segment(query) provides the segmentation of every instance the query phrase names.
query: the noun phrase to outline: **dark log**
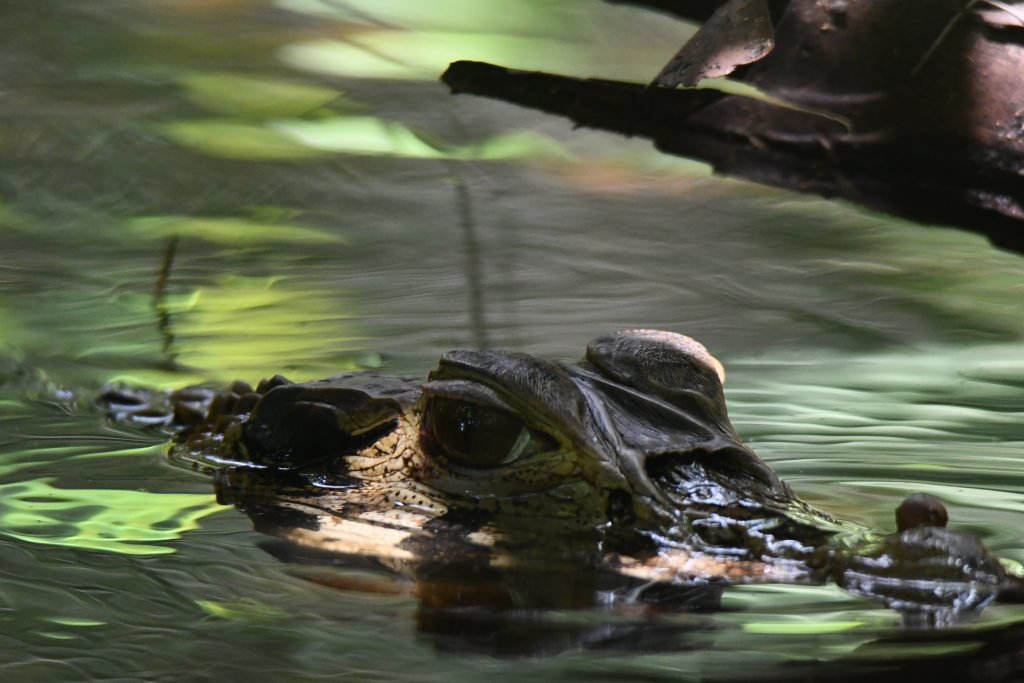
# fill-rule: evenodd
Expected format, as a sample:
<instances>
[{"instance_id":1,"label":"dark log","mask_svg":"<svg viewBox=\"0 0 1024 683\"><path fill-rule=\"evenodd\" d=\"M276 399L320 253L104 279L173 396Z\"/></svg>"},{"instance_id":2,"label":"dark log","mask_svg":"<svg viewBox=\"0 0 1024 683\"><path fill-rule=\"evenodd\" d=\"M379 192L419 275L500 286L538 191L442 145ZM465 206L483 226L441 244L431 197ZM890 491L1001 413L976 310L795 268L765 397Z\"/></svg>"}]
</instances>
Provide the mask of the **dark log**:
<instances>
[{"instance_id":1,"label":"dark log","mask_svg":"<svg viewBox=\"0 0 1024 683\"><path fill-rule=\"evenodd\" d=\"M963 0L877 0L861 3L838 0L791 0L775 26L777 46L766 57L737 71L735 77L799 108L795 109L767 101L706 90L674 90L635 84L514 71L481 63L457 62L442 76L453 92L488 96L570 118L577 124L651 139L660 150L709 162L718 171L785 188L844 198L922 222L955 225L987 235L995 244L1024 252L1024 26L1011 14L994 12L992 6L962 14Z\"/></svg>"}]
</instances>

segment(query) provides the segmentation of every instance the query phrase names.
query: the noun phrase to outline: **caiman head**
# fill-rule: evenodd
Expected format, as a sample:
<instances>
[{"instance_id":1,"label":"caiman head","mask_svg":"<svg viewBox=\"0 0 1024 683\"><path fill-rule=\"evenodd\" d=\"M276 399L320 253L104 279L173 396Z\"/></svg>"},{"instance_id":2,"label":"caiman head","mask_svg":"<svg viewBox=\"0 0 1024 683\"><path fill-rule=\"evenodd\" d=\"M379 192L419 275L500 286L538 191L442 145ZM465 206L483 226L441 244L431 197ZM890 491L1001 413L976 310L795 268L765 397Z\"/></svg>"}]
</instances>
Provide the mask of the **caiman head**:
<instances>
[{"instance_id":1,"label":"caiman head","mask_svg":"<svg viewBox=\"0 0 1024 683\"><path fill-rule=\"evenodd\" d=\"M948 530L939 514L912 503L899 532L885 536L837 521L803 503L737 435L725 410L722 365L696 341L675 333L633 329L592 340L582 361L566 364L503 351L455 351L445 354L426 382L358 373L298 385L276 377L253 389L241 383L218 395L190 389L170 397L180 432L173 458L216 471L221 499L243 508L262 530L309 549L349 557L369 557L413 577L514 571L588 576L583 593L616 577L626 582L683 585L762 581L834 582L904 610L973 610L988 603L1011 579L974 537Z\"/></svg>"}]
</instances>

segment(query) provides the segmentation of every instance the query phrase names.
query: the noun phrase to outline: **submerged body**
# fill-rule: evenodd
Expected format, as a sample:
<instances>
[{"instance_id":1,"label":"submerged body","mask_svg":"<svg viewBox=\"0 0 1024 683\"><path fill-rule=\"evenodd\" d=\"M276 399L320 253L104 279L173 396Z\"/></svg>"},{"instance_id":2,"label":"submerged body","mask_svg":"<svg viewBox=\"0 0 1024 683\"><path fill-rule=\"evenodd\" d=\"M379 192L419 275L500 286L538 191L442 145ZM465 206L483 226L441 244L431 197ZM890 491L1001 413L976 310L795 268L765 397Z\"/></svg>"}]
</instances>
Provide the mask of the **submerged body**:
<instances>
[{"instance_id":1,"label":"submerged body","mask_svg":"<svg viewBox=\"0 0 1024 683\"><path fill-rule=\"evenodd\" d=\"M981 608L1014 581L975 537L945 529L945 511L935 499L911 497L900 510L899 531L885 536L839 521L804 504L739 437L726 416L721 365L699 343L678 334L635 329L592 340L582 361L565 365L510 352L456 351L445 354L427 381L356 374L296 385L277 377L254 389L240 382L221 394L186 390L170 397L179 435L174 458L215 472L221 500L244 509L260 530L320 554L368 559L425 585L459 585L459 600L484 599L517 606L566 606L651 593L651 587L717 586L732 582L832 582L905 611L945 615Z\"/></svg>"}]
</instances>

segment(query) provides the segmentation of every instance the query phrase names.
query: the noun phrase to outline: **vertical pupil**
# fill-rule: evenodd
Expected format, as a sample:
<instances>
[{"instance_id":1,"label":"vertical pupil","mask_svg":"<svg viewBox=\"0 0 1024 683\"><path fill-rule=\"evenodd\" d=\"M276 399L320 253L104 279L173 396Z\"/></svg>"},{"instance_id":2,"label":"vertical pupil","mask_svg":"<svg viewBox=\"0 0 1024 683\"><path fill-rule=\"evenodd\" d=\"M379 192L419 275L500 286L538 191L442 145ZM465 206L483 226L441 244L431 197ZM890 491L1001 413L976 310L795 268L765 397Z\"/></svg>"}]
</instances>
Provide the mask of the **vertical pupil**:
<instances>
[{"instance_id":1,"label":"vertical pupil","mask_svg":"<svg viewBox=\"0 0 1024 683\"><path fill-rule=\"evenodd\" d=\"M473 437L476 425L473 414L474 411L467 405L462 405L457 408L454 416L456 431L459 437L458 449L461 453L468 454L473 453Z\"/></svg>"}]
</instances>

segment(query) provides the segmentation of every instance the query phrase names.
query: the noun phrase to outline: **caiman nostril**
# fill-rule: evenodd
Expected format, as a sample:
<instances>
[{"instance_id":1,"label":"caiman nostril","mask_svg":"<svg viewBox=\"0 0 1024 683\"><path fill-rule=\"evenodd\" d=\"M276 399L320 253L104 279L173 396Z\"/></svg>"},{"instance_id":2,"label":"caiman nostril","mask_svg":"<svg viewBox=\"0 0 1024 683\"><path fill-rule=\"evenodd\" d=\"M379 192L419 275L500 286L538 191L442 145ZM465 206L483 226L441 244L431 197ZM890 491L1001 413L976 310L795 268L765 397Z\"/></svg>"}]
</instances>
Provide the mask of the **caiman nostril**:
<instances>
[{"instance_id":1,"label":"caiman nostril","mask_svg":"<svg viewBox=\"0 0 1024 683\"><path fill-rule=\"evenodd\" d=\"M923 527L946 527L948 520L947 511L943 503L936 497L925 493L915 493L905 499L897 508L895 513L898 532L902 532L908 529Z\"/></svg>"}]
</instances>

